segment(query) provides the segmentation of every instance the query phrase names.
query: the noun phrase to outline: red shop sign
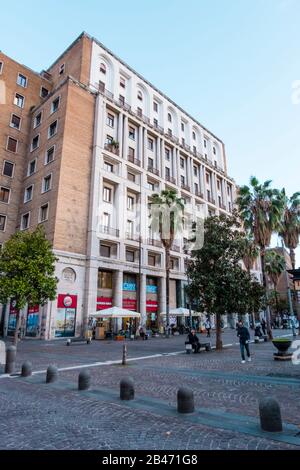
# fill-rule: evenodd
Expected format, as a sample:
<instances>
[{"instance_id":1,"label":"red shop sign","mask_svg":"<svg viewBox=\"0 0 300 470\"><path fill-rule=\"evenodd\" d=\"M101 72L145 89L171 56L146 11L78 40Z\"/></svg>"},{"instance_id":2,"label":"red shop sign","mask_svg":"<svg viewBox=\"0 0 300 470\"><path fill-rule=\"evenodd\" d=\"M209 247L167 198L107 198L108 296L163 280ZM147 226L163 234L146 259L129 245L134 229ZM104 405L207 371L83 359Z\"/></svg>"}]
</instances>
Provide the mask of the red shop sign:
<instances>
[{"instance_id":1,"label":"red shop sign","mask_svg":"<svg viewBox=\"0 0 300 470\"><path fill-rule=\"evenodd\" d=\"M112 297L97 297L97 301L96 306L97 311L112 307Z\"/></svg>"},{"instance_id":2,"label":"red shop sign","mask_svg":"<svg viewBox=\"0 0 300 470\"><path fill-rule=\"evenodd\" d=\"M39 305L34 305L36 306L28 306L28 314L38 313L39 311Z\"/></svg>"},{"instance_id":3,"label":"red shop sign","mask_svg":"<svg viewBox=\"0 0 300 470\"><path fill-rule=\"evenodd\" d=\"M147 300L146 303L146 308L147 312L157 312L158 308L158 304L157 301L153 300Z\"/></svg>"},{"instance_id":4,"label":"red shop sign","mask_svg":"<svg viewBox=\"0 0 300 470\"><path fill-rule=\"evenodd\" d=\"M18 309L16 309L16 300L14 299L12 299L10 303L10 314L16 314L18 313Z\"/></svg>"},{"instance_id":5,"label":"red shop sign","mask_svg":"<svg viewBox=\"0 0 300 470\"><path fill-rule=\"evenodd\" d=\"M57 307L60 308L76 308L77 306L77 295L61 294L58 295Z\"/></svg>"},{"instance_id":6,"label":"red shop sign","mask_svg":"<svg viewBox=\"0 0 300 470\"><path fill-rule=\"evenodd\" d=\"M124 309L135 311L136 311L137 305L136 299L124 298L123 301L122 305Z\"/></svg>"}]
</instances>

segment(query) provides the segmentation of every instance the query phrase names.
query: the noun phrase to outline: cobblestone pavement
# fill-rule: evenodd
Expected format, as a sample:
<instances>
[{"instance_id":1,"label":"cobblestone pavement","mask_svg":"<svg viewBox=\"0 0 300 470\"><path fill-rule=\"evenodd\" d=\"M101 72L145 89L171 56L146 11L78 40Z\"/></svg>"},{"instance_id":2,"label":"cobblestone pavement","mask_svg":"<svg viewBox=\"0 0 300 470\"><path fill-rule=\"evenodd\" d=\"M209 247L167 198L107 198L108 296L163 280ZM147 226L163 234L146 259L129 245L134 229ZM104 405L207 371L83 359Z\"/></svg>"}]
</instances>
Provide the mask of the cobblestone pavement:
<instances>
[{"instance_id":1,"label":"cobblestone pavement","mask_svg":"<svg viewBox=\"0 0 300 470\"><path fill-rule=\"evenodd\" d=\"M95 342L90 346L75 344L68 347L61 341L46 343L32 340L22 342L18 347L17 371L23 360L30 360L34 365L34 370L42 370L52 363L64 368L79 365L78 369L60 371L58 383L45 385L45 373L37 374L28 379L0 377L0 449L119 449L191 450L204 449L300 449L300 406L299 402L300 380L300 367L288 362L281 363L273 360L274 347L270 342L251 345L252 363L241 364L235 333L227 330L224 335L224 343L234 344L220 352L212 351L199 354L166 354L183 351L184 337L165 339L154 338L148 341L127 342L129 357L155 356L130 362L125 367L118 364L101 365L90 368L92 382L90 392L80 392L76 390L80 366L96 362L121 359L123 345L117 342ZM282 434L261 433L259 426L258 409L259 399L274 396L280 404L285 428ZM176 410L176 396L178 388L184 385L194 390L196 412L191 415L179 415ZM118 397L120 379L131 376L135 384L135 400L124 403ZM276 335L289 334L289 331L274 331Z\"/></svg>"}]
</instances>

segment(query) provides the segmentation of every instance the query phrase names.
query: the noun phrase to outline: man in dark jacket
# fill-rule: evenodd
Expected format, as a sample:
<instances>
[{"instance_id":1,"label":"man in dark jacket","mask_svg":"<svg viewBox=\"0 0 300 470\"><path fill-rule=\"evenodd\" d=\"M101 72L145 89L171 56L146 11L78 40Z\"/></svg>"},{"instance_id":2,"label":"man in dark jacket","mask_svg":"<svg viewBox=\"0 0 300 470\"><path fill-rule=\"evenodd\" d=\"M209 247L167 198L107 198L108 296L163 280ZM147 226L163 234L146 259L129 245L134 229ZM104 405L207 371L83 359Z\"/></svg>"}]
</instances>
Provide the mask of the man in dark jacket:
<instances>
[{"instance_id":1,"label":"man in dark jacket","mask_svg":"<svg viewBox=\"0 0 300 470\"><path fill-rule=\"evenodd\" d=\"M188 336L188 340L190 344L191 344L193 349L195 353L198 353L200 348L200 345L199 340L194 329L192 329Z\"/></svg>"},{"instance_id":2,"label":"man in dark jacket","mask_svg":"<svg viewBox=\"0 0 300 470\"><path fill-rule=\"evenodd\" d=\"M246 349L248 360L249 363L251 360L249 346L250 338L250 334L248 329L244 326L242 321L239 321L239 323L237 333L238 338L239 336L240 344L240 348L242 360L243 361L240 362L245 363L245 358L244 349Z\"/></svg>"}]
</instances>

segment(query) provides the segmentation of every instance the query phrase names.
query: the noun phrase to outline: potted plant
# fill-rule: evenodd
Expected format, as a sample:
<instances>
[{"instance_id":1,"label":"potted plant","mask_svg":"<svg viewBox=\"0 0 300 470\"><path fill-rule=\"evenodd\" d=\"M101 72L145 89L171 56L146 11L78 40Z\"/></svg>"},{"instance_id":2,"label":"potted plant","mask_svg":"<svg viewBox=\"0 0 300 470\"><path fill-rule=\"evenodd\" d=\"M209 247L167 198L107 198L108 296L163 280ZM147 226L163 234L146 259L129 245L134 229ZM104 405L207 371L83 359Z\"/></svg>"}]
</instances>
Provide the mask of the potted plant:
<instances>
[{"instance_id":1,"label":"potted plant","mask_svg":"<svg viewBox=\"0 0 300 470\"><path fill-rule=\"evenodd\" d=\"M290 360L292 356L292 353L287 352L293 341L287 338L274 338L272 341L273 345L278 349L277 353L274 353L274 359L281 360Z\"/></svg>"}]
</instances>

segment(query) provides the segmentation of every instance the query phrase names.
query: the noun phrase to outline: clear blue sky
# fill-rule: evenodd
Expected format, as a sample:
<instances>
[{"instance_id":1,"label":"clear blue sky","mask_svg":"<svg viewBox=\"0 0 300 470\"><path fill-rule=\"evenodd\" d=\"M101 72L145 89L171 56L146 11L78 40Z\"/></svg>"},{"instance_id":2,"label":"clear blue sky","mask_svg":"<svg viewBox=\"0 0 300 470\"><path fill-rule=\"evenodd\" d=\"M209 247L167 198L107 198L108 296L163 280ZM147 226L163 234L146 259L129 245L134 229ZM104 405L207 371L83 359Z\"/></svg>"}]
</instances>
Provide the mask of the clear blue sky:
<instances>
[{"instance_id":1,"label":"clear blue sky","mask_svg":"<svg viewBox=\"0 0 300 470\"><path fill-rule=\"evenodd\" d=\"M0 49L17 60L38 71L46 67L84 30L97 38L181 106L220 137L226 144L229 172L239 184L247 183L252 173L262 180L272 179L275 187L285 187L289 195L300 188L300 106L292 103L292 83L300 77L300 0L116 0L112 2L100 0L46 0L42 2L34 0L18 1L1 7ZM298 250L298 265L300 262L300 250Z\"/></svg>"}]
</instances>

